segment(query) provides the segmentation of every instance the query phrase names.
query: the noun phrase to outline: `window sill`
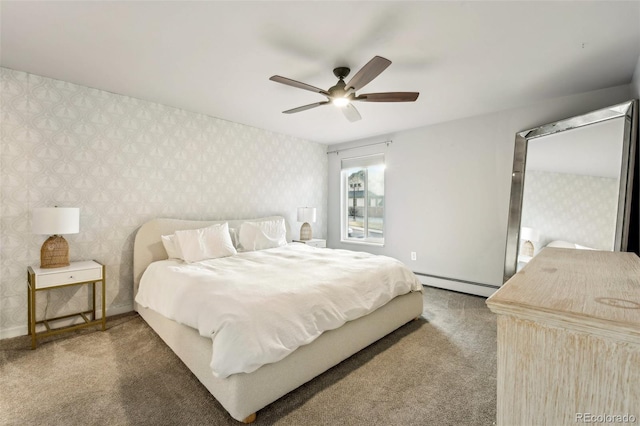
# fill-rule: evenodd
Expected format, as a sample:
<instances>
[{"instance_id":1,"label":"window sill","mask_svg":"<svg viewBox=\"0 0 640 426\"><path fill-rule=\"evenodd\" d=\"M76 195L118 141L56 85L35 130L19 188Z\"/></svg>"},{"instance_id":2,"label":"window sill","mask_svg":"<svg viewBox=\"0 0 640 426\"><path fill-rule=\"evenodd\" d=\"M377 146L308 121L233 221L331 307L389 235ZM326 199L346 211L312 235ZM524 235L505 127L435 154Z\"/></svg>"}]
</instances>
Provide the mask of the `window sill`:
<instances>
[{"instance_id":1,"label":"window sill","mask_svg":"<svg viewBox=\"0 0 640 426\"><path fill-rule=\"evenodd\" d=\"M384 243L379 243L368 241L362 241L347 239L341 239L341 243L358 245L362 245L380 247L384 247Z\"/></svg>"}]
</instances>

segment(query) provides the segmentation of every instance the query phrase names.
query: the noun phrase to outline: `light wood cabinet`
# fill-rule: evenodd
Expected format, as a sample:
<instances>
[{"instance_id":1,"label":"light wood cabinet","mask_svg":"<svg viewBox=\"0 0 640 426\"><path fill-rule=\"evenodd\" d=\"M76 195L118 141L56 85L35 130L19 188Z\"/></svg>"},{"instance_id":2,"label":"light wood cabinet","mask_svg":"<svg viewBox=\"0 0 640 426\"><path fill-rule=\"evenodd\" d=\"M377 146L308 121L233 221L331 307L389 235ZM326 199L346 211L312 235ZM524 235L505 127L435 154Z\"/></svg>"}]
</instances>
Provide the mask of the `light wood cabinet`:
<instances>
[{"instance_id":1,"label":"light wood cabinet","mask_svg":"<svg viewBox=\"0 0 640 426\"><path fill-rule=\"evenodd\" d=\"M546 248L487 300L488 307L498 315L497 356L497 425L556 425L590 423L640 423L640 258L631 253Z\"/></svg>"}]
</instances>

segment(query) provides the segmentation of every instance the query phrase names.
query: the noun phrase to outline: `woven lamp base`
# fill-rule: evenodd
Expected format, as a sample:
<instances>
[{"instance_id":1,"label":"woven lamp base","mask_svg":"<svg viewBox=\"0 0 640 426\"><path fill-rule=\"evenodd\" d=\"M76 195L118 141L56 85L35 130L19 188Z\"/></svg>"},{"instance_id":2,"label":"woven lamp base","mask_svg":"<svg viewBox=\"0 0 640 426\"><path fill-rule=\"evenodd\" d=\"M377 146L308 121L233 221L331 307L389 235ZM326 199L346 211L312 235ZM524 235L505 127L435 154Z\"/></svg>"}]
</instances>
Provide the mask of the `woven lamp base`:
<instances>
[{"instance_id":1,"label":"woven lamp base","mask_svg":"<svg viewBox=\"0 0 640 426\"><path fill-rule=\"evenodd\" d=\"M312 229L309 223L305 222L302 226L300 232L300 240L303 241L311 240L312 238Z\"/></svg>"},{"instance_id":2,"label":"woven lamp base","mask_svg":"<svg viewBox=\"0 0 640 426\"><path fill-rule=\"evenodd\" d=\"M57 235L53 235L44 242L41 248L41 268L53 268L69 266L69 247L67 241L61 236Z\"/></svg>"},{"instance_id":3,"label":"woven lamp base","mask_svg":"<svg viewBox=\"0 0 640 426\"><path fill-rule=\"evenodd\" d=\"M533 257L534 253L534 247L532 242L527 240L523 243L522 250L522 255L529 256Z\"/></svg>"}]
</instances>

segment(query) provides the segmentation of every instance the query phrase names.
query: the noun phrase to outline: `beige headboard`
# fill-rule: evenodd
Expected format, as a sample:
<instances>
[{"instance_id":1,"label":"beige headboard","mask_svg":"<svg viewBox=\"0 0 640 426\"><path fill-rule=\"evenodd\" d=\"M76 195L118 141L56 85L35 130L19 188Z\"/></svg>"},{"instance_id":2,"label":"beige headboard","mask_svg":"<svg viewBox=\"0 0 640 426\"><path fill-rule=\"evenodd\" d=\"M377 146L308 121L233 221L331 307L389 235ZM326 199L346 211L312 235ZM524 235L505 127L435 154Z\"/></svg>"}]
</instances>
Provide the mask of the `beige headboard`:
<instances>
[{"instance_id":1,"label":"beige headboard","mask_svg":"<svg viewBox=\"0 0 640 426\"><path fill-rule=\"evenodd\" d=\"M230 228L237 228L244 222L250 221L253 222L277 219L283 218L280 216L270 216L262 218L234 220L200 221L164 218L157 218L143 224L138 230L135 237L133 259L133 268L134 298L137 293L139 282L142 275L150 263L168 258L167 254L161 241L161 235L173 234L177 230L196 229L219 223L228 222ZM291 241L289 224L285 221L287 236L287 241Z\"/></svg>"}]
</instances>

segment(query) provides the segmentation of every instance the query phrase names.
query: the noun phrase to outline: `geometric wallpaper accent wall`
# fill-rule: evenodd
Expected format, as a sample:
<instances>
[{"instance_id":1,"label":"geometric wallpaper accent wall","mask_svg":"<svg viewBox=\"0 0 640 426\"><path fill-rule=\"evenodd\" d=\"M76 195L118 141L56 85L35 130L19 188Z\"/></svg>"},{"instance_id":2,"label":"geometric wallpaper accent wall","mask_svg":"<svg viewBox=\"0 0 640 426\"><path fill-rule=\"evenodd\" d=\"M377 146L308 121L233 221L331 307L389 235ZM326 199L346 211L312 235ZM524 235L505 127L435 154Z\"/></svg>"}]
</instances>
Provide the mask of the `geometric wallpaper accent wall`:
<instances>
[{"instance_id":1,"label":"geometric wallpaper accent wall","mask_svg":"<svg viewBox=\"0 0 640 426\"><path fill-rule=\"evenodd\" d=\"M536 252L550 242L556 240L565 241L597 249L612 250L615 237L615 229L618 205L619 181L614 178L549 172L536 170L526 170L521 221L522 227L534 228L540 232L540 241L534 244Z\"/></svg>"},{"instance_id":2,"label":"geometric wallpaper accent wall","mask_svg":"<svg viewBox=\"0 0 640 426\"><path fill-rule=\"evenodd\" d=\"M298 236L300 224L296 222L296 207L308 206L317 207L318 219L313 225L314 237L326 236L327 178L327 153L324 145L162 105L0 67L0 337L26 334L27 307L26 270L28 265L39 265L40 247L47 236L31 234L30 212L35 207L78 207L80 211L80 233L65 236L70 245L70 260L94 259L105 264L107 271L107 313L132 310L132 251L135 232L142 223L154 217L167 217L191 219L238 219L280 214L288 220L294 238ZM88 286L81 286L38 293L37 318L51 317L86 309L89 297Z\"/></svg>"}]
</instances>

